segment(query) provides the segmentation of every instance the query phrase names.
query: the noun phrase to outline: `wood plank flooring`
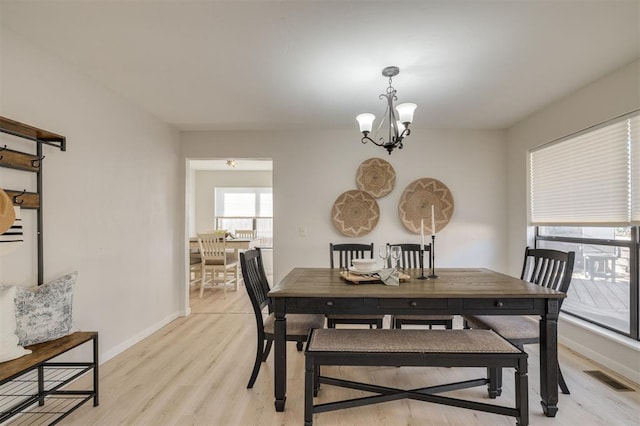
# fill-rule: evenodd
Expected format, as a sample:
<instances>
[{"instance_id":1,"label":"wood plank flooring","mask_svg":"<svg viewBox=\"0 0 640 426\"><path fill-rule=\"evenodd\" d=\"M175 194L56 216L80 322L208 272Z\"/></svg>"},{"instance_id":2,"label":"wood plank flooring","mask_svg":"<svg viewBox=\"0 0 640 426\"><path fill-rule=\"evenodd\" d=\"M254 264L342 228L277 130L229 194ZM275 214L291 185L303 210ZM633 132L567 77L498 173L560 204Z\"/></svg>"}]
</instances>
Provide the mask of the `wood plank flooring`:
<instances>
[{"instance_id":1,"label":"wood plank flooring","mask_svg":"<svg viewBox=\"0 0 640 426\"><path fill-rule=\"evenodd\" d=\"M248 297L242 285L237 292L229 291L224 299L221 289L206 290L204 299L198 299L196 289L192 291L192 315L176 320L148 338L101 366L100 406L95 408L88 403L63 421L62 425L299 425L303 423L304 356L296 351L295 344L288 344L288 397L285 413L276 413L273 404L273 352L263 366L253 389L246 389L255 354L255 324ZM561 365L572 395L560 395L559 412L556 418L545 418L540 407L537 345L532 345L526 348L529 352L530 390L530 424L562 426L575 425L635 425L640 417L640 402L638 385L622 380L637 392L617 392L585 373L601 367L564 348L560 352ZM514 425L512 418L446 406L405 400L315 415L315 425ZM400 387L413 387L483 377L483 369L384 367L335 367L324 370L360 380ZM322 385L319 401L326 401L363 393ZM478 387L448 394L487 402L485 387ZM513 404L513 371L505 370L505 387L501 399L505 405Z\"/></svg>"}]
</instances>

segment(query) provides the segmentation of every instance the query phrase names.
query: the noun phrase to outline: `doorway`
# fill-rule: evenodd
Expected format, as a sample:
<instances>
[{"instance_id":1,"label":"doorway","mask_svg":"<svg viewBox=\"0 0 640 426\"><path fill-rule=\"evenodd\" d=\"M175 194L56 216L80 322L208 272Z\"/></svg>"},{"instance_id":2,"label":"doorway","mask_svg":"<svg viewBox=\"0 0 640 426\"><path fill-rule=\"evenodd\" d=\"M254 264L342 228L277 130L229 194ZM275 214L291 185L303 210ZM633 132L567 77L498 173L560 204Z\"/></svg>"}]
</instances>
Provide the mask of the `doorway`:
<instances>
[{"instance_id":1,"label":"doorway","mask_svg":"<svg viewBox=\"0 0 640 426\"><path fill-rule=\"evenodd\" d=\"M230 158L218 159L187 159L186 200L186 227L188 240L197 238L197 234L217 229L225 229L233 236L238 229L253 229L257 235L251 246L262 248L264 265L268 278L273 277L273 219L272 178L273 164L272 159L238 158ZM193 291L194 286L199 287L199 282L193 283L191 269L188 263L186 269L188 276L186 281L188 306L187 312L191 312L193 296L198 293ZM222 298L223 290L221 286L205 289L205 300L207 294ZM195 304L200 305L200 299Z\"/></svg>"}]
</instances>

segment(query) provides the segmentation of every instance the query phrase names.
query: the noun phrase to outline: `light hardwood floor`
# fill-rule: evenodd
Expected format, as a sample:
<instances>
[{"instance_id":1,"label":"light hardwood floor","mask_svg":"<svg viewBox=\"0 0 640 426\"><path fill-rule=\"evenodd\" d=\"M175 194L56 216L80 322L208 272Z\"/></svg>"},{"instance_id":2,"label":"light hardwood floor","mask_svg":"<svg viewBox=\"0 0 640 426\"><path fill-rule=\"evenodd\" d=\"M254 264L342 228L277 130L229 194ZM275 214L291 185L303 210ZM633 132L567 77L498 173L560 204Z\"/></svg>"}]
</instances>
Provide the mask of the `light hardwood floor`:
<instances>
[{"instance_id":1,"label":"light hardwood floor","mask_svg":"<svg viewBox=\"0 0 640 426\"><path fill-rule=\"evenodd\" d=\"M192 315L177 320L101 366L100 407L94 408L88 403L61 423L68 425L298 425L303 424L304 356L296 351L294 344L288 344L288 397L285 413L276 413L273 404L273 352L263 366L253 389L245 389L253 363L255 347L255 324L248 297L242 285L237 292L229 291L224 299L221 289L207 290L203 299L197 297L197 289L192 291ZM640 418L640 400L637 385L628 382L637 392L617 392L583 372L602 368L563 347L560 352L561 365L572 395L560 395L559 412L556 418L545 418L540 407L537 345L528 346L530 382L530 424L562 426L575 425L637 425ZM314 425L511 425L515 420L503 416L421 402L405 400L314 415ZM397 387L413 387L483 377L483 369L384 367L333 367L322 372L338 372L355 380L365 380ZM363 393L322 385L319 401L325 401ZM449 394L487 402L485 387L455 391ZM507 369L504 376L505 387L501 399L505 405L513 405L513 377Z\"/></svg>"}]
</instances>

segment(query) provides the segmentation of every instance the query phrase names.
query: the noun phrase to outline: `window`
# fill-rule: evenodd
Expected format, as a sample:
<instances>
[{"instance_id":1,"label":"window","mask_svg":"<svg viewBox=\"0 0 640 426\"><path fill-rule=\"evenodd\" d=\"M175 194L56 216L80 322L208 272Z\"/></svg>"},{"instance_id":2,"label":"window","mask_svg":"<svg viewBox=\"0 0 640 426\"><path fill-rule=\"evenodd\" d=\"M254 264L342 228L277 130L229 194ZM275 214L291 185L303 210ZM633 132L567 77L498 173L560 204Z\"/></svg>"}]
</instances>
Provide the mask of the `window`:
<instances>
[{"instance_id":1,"label":"window","mask_svg":"<svg viewBox=\"0 0 640 426\"><path fill-rule=\"evenodd\" d=\"M246 187L240 188L227 187L223 188L215 188L215 217L216 229L225 229L232 233L241 229L247 229L256 230L260 247L272 247L273 229L272 221L273 209L272 188L258 187Z\"/></svg>"},{"instance_id":2,"label":"window","mask_svg":"<svg viewBox=\"0 0 640 426\"><path fill-rule=\"evenodd\" d=\"M638 308L639 280L638 276L640 208L640 112L635 112L531 150L529 158L529 203L530 225L536 225L536 247L575 251L576 257L572 282L562 311L639 340Z\"/></svg>"},{"instance_id":3,"label":"window","mask_svg":"<svg viewBox=\"0 0 640 426\"><path fill-rule=\"evenodd\" d=\"M541 226L537 228L536 247L576 252L575 261L571 284L567 297L562 306L564 312L620 333L637 338L637 327L631 326L638 321L632 316L638 309L637 302L637 267L638 257L634 253L634 247L637 247L637 227L593 227Z\"/></svg>"}]
</instances>

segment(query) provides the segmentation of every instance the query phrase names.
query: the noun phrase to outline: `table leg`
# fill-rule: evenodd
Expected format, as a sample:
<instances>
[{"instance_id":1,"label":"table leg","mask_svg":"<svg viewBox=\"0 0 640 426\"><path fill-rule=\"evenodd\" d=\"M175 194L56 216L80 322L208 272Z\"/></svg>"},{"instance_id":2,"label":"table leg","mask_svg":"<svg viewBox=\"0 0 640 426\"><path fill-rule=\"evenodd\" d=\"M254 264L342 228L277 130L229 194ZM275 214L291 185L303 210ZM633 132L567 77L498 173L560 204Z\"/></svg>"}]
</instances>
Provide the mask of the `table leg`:
<instances>
[{"instance_id":1,"label":"table leg","mask_svg":"<svg viewBox=\"0 0 640 426\"><path fill-rule=\"evenodd\" d=\"M275 405L276 411L280 412L284 411L286 399L286 380L287 376L286 367L286 307L285 300L280 298L274 298L274 311L275 319L274 330L275 334L274 339L274 377Z\"/></svg>"},{"instance_id":2,"label":"table leg","mask_svg":"<svg viewBox=\"0 0 640 426\"><path fill-rule=\"evenodd\" d=\"M543 410L547 417L555 417L558 410L558 360L557 337L557 323L559 312L559 301L554 299L549 299L546 303L546 313L541 317L540 324L540 384L541 402Z\"/></svg>"}]
</instances>

